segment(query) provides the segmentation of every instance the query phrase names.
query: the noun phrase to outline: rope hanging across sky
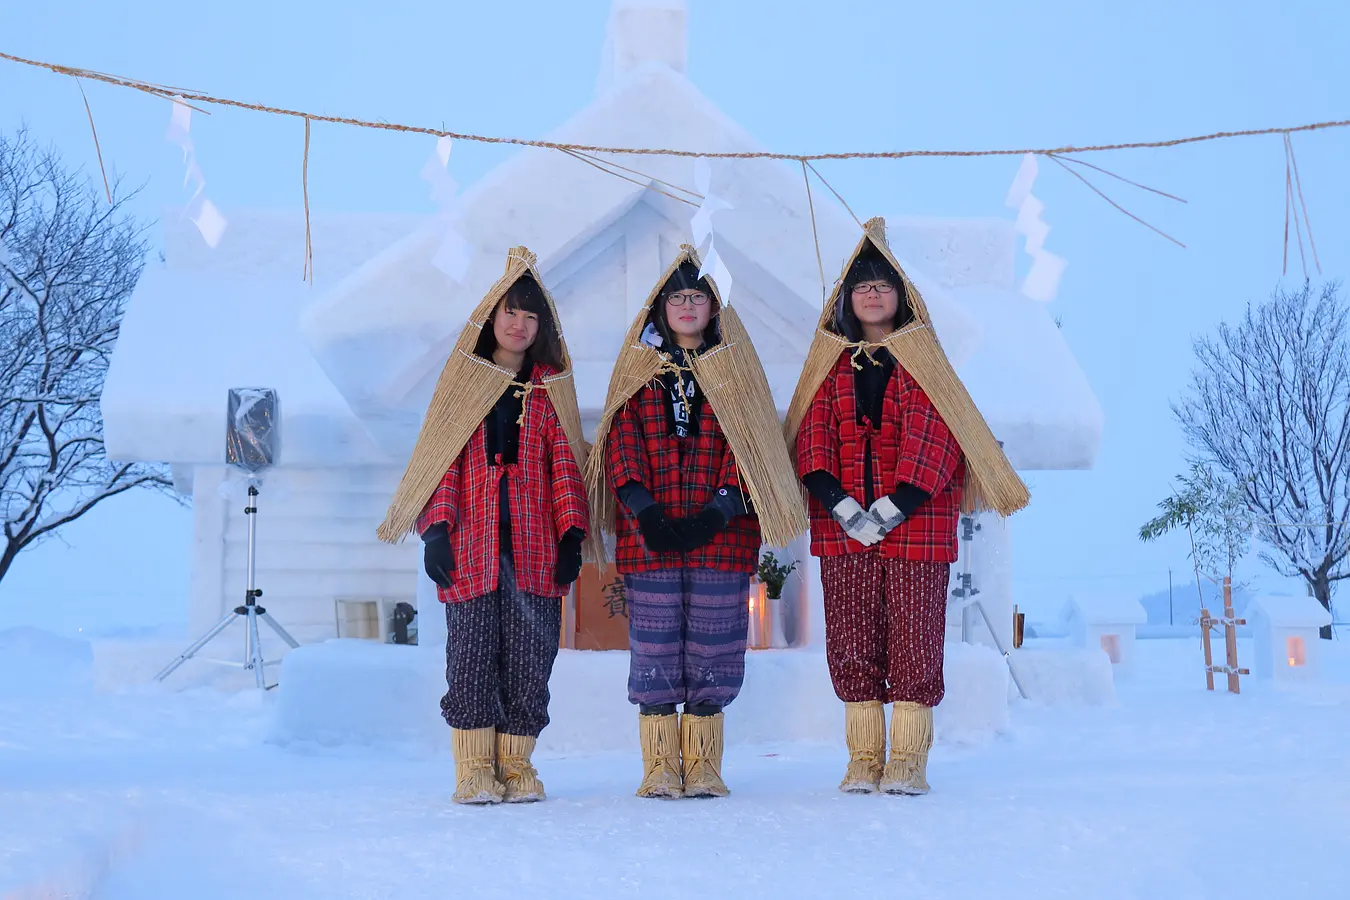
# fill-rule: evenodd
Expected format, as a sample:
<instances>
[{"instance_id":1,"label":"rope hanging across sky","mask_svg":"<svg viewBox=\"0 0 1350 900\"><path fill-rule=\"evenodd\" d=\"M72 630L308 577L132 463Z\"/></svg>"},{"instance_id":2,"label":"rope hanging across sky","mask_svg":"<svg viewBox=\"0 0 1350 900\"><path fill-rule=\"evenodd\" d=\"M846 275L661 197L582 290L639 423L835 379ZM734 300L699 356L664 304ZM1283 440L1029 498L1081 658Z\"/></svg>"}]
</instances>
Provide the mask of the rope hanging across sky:
<instances>
[{"instance_id":1,"label":"rope hanging across sky","mask_svg":"<svg viewBox=\"0 0 1350 900\"><path fill-rule=\"evenodd\" d=\"M137 90L167 99L177 98L189 104L225 106L321 122L390 131L414 133L480 143L516 145L575 152L725 159L765 159L798 161L861 159L949 158L1079 154L1132 149L1167 148L1232 138L1296 133L1350 127L1350 119L1322 121L1297 125L1222 131L1163 140L1032 148L969 150L910 150L800 154L766 151L736 152L699 151L643 147L610 147L510 137L462 133L427 127L326 115L218 97L199 91L178 88L59 64L33 60L1 52L1 59L62 74Z\"/></svg>"}]
</instances>

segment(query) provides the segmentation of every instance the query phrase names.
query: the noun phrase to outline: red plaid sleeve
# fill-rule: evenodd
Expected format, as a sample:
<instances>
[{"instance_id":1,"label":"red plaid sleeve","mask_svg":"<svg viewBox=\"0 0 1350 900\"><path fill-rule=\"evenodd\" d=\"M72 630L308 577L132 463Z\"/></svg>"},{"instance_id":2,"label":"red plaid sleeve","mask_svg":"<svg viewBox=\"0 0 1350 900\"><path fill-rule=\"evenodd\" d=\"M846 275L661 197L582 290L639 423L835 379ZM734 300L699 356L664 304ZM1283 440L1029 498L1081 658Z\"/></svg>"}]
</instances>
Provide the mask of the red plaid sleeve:
<instances>
[{"instance_id":1,"label":"red plaid sleeve","mask_svg":"<svg viewBox=\"0 0 1350 900\"><path fill-rule=\"evenodd\" d=\"M616 491L632 480L654 489L646 470L647 454L637 407L640 392L632 397L614 417L606 443L606 462L612 489Z\"/></svg>"},{"instance_id":2,"label":"red plaid sleeve","mask_svg":"<svg viewBox=\"0 0 1350 900\"><path fill-rule=\"evenodd\" d=\"M546 458L549 469L549 480L553 494L552 505L556 533L560 536L573 526L584 532L589 530L589 514L583 479L574 454L554 410L549 406L546 419L545 438L548 442L550 451Z\"/></svg>"},{"instance_id":3,"label":"red plaid sleeve","mask_svg":"<svg viewBox=\"0 0 1350 900\"><path fill-rule=\"evenodd\" d=\"M741 488L742 484L738 467L733 454L728 444L724 452L715 487Z\"/></svg>"},{"instance_id":4,"label":"red plaid sleeve","mask_svg":"<svg viewBox=\"0 0 1350 900\"><path fill-rule=\"evenodd\" d=\"M452 525L457 522L460 502L461 468L461 457L456 459L447 471L420 514L416 524L416 529L419 535L423 533L433 524L442 523Z\"/></svg>"},{"instance_id":5,"label":"red plaid sleeve","mask_svg":"<svg viewBox=\"0 0 1350 900\"><path fill-rule=\"evenodd\" d=\"M960 446L926 394L907 372L902 374L905 384L901 396L901 445L893 484L905 483L913 485L934 496L944 489L952 479L962 459Z\"/></svg>"},{"instance_id":6,"label":"red plaid sleeve","mask_svg":"<svg viewBox=\"0 0 1350 900\"><path fill-rule=\"evenodd\" d=\"M823 381L805 415L798 432L796 443L798 476L804 476L814 471L823 470L838 478L842 475L839 454L840 431L831 400L831 395L834 379L832 374Z\"/></svg>"}]
</instances>

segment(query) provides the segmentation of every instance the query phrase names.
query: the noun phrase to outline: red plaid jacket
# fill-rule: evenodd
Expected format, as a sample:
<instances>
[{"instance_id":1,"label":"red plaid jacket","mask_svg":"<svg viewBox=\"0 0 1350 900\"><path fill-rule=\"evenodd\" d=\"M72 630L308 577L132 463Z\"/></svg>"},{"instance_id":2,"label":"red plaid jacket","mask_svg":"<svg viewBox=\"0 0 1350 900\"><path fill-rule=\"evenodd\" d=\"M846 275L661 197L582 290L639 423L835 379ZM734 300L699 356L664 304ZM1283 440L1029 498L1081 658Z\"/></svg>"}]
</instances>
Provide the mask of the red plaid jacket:
<instances>
[{"instance_id":1,"label":"red plaid jacket","mask_svg":"<svg viewBox=\"0 0 1350 900\"><path fill-rule=\"evenodd\" d=\"M810 497L811 553L817 556L834 556L878 550L884 558L953 563L957 556L957 529L965 464L958 443L918 383L898 364L883 397L882 427L874 429L869 421L858 422L850 351L844 351L832 373L823 382L805 416L796 441L799 476L821 469L838 477L844 490L860 503L865 503L864 462L870 437L874 498L892 492L900 482L910 483L932 496L875 548L865 548L847 535L816 497Z\"/></svg>"},{"instance_id":2,"label":"red plaid jacket","mask_svg":"<svg viewBox=\"0 0 1350 900\"><path fill-rule=\"evenodd\" d=\"M669 395L659 379L640 388L614 417L606 443L606 459L611 489L615 491L631 481L642 483L670 517L693 516L705 507L719 486L741 487L740 477L733 455L710 403L703 403L697 432L681 440L669 434L667 411ZM636 518L619 502L615 564L620 573L629 574L686 566L749 573L757 569L761 540L758 520L750 515L736 517L711 543L690 554L649 552L641 538Z\"/></svg>"},{"instance_id":3,"label":"red plaid jacket","mask_svg":"<svg viewBox=\"0 0 1350 900\"><path fill-rule=\"evenodd\" d=\"M518 586L523 591L546 597L560 597L567 591L554 582L558 537L569 528L589 529L588 507L581 472L545 389L540 387L526 396L516 464L503 466L487 458L486 429L481 423L431 497L416 523L419 534L436 522L448 523L456 568L451 588L437 588L441 602L461 602L494 591L498 586L500 543L500 480L507 477L513 557ZM536 364L530 376L535 385L555 372L548 367Z\"/></svg>"}]
</instances>

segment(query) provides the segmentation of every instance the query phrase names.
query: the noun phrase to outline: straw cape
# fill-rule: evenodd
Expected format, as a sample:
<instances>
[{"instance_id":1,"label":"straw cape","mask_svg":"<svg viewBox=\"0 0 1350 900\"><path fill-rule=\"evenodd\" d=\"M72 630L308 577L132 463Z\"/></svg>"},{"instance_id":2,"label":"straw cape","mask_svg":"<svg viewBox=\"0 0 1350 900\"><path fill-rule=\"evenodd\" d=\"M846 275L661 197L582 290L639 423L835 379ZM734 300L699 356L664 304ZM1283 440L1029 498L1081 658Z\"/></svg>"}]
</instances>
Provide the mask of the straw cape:
<instances>
[{"instance_id":1,"label":"straw cape","mask_svg":"<svg viewBox=\"0 0 1350 900\"><path fill-rule=\"evenodd\" d=\"M942 350L924 300L891 251L886 239L884 218L873 218L864 225L864 234L848 260L822 312L818 327L789 409L785 430L788 447L794 458L796 438L805 414L825 378L836 366L841 353L851 349L856 357L885 347L922 388L956 438L965 457L967 472L962 501L962 512L991 510L1007 516L1028 505L1031 494L1016 472ZM876 248L900 278L913 319L878 343L852 342L834 330L835 313L848 270L869 244Z\"/></svg>"},{"instance_id":2,"label":"straw cape","mask_svg":"<svg viewBox=\"0 0 1350 900\"><path fill-rule=\"evenodd\" d=\"M445 474L499 398L513 384L523 395L541 386L546 391L579 466L586 466L588 447L583 437L581 418L576 397L571 358L561 334L561 323L555 303L535 268L536 256L524 246L509 250L505 272L476 306L458 339L439 378L410 459L377 535L382 542L397 543L413 531L419 514ZM556 325L563 369L538 384L516 382L517 374L475 354L481 331L511 287L523 278L531 278L540 288ZM588 534L588 555L598 560L599 538Z\"/></svg>"},{"instance_id":3,"label":"straw cape","mask_svg":"<svg viewBox=\"0 0 1350 900\"><path fill-rule=\"evenodd\" d=\"M700 354L687 353L688 365L721 425L759 521L762 536L769 546L785 546L808 529L808 520L801 490L781 435L779 420L765 372L750 337L734 308L725 302L712 278L706 278L717 306L722 342ZM701 264L694 247L683 244L677 256L660 278L627 332L612 374L594 446L584 469L593 522L607 534L614 534L616 523L616 498L607 479L605 445L614 417L636 392L676 365L671 359L640 339L661 289L682 263Z\"/></svg>"}]
</instances>

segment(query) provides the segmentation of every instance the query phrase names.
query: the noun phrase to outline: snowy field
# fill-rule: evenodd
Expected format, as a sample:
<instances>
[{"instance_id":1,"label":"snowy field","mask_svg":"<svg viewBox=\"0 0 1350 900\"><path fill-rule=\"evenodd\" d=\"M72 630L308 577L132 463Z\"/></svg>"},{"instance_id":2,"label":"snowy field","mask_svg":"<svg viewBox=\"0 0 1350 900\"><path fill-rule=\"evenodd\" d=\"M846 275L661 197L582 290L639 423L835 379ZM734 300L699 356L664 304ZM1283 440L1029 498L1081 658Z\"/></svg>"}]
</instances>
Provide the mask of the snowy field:
<instances>
[{"instance_id":1,"label":"snowy field","mask_svg":"<svg viewBox=\"0 0 1350 900\"><path fill-rule=\"evenodd\" d=\"M1350 644L1335 642L1322 683L1278 692L1246 678L1243 696L1204 692L1197 639L1141 641L1138 675L1117 685L1118 704L1108 708L1054 708L1016 702L1007 731L977 744L938 744L929 770L934 792L925 798L848 797L834 790L845 762L842 745L783 744L731 747L723 771L734 795L721 801L652 802L631 796L640 774L635 738L631 753L540 758L550 801L527 807L464 808L453 805L450 755L399 751L286 749L267 742L279 694L234 689L233 676L204 687L206 664L190 663L172 690L143 684L165 658L165 641L101 642L93 664L87 645L54 643L35 632L0 635L0 898L228 898L673 897L1138 898L1350 898L1350 782Z\"/></svg>"}]
</instances>

